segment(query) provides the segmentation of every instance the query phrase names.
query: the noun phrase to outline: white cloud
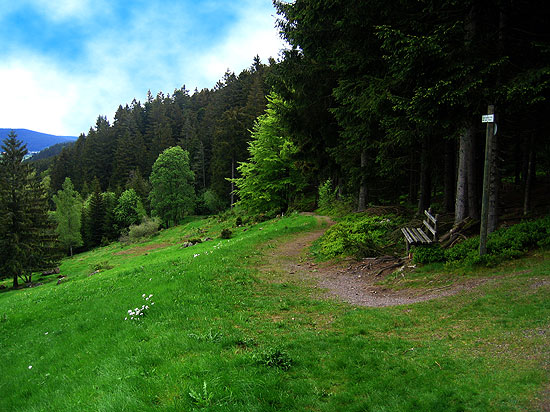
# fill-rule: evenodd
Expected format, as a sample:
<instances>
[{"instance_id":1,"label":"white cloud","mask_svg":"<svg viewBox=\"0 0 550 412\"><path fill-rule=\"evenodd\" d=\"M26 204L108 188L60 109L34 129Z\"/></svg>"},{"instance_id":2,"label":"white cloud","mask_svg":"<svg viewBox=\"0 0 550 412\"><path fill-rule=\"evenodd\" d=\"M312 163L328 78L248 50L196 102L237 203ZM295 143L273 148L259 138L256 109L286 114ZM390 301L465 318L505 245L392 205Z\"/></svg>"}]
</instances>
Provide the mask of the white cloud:
<instances>
[{"instance_id":1,"label":"white cloud","mask_svg":"<svg viewBox=\"0 0 550 412\"><path fill-rule=\"evenodd\" d=\"M185 84L188 89L213 87L228 68L237 73L251 65L253 57L258 54L265 63L268 57L276 57L283 44L276 31L274 13L269 1L233 2L231 11L239 16L220 37L210 42L210 47L198 41L201 22L191 9L186 9L183 2L160 10L150 3L147 10L134 11L123 25L102 26L82 46L82 60L66 62L51 59L36 52L17 50L17 54L5 57L0 65L0 88L3 92L0 102L0 127L26 128L54 134L78 135L93 126L98 115L113 116L119 104L129 103L133 98L144 101L148 88L155 94L161 90L167 94ZM48 15L50 19L77 19L99 13L102 0L61 0L55 3L48 0L26 0L40 7L40 12ZM207 12L221 11L224 3L214 0L209 3ZM201 3L201 12L206 10Z\"/></svg>"},{"instance_id":2,"label":"white cloud","mask_svg":"<svg viewBox=\"0 0 550 412\"><path fill-rule=\"evenodd\" d=\"M265 64L269 57L277 58L280 50L284 48L284 42L279 37L275 25L275 18L268 12L272 9L244 8L239 19L218 45L204 53L194 64L197 75L193 76L198 83L208 82L212 86L220 79L228 68L237 73L251 65L254 56L259 55Z\"/></svg>"}]
</instances>

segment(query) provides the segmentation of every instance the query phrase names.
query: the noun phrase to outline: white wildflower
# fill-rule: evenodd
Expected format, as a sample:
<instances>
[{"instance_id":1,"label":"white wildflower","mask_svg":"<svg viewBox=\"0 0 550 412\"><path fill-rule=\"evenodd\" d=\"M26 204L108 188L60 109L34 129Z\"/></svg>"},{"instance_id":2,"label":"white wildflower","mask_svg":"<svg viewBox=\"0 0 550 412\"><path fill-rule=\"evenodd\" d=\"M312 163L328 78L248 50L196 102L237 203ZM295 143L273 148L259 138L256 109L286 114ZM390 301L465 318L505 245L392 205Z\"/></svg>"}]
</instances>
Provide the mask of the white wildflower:
<instances>
[{"instance_id":1,"label":"white wildflower","mask_svg":"<svg viewBox=\"0 0 550 412\"><path fill-rule=\"evenodd\" d=\"M30 365L29 364L28 369L32 369L32 365Z\"/></svg>"}]
</instances>

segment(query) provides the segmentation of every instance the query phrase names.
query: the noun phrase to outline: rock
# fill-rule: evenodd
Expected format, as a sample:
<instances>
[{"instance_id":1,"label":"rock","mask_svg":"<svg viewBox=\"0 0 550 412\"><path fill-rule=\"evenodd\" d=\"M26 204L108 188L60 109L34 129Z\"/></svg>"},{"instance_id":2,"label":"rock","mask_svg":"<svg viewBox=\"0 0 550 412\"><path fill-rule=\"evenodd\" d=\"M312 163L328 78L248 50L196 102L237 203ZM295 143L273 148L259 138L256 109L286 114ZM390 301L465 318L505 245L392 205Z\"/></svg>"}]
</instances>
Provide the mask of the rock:
<instances>
[{"instance_id":1,"label":"rock","mask_svg":"<svg viewBox=\"0 0 550 412\"><path fill-rule=\"evenodd\" d=\"M203 239L203 242L210 241L214 240L212 239L214 238L207 237Z\"/></svg>"},{"instance_id":2,"label":"rock","mask_svg":"<svg viewBox=\"0 0 550 412\"><path fill-rule=\"evenodd\" d=\"M42 274L44 276L55 274L59 274L60 273L60 269L61 268L57 267L50 270L43 271Z\"/></svg>"},{"instance_id":3,"label":"rock","mask_svg":"<svg viewBox=\"0 0 550 412\"><path fill-rule=\"evenodd\" d=\"M61 278L60 276L57 282L57 286L58 285L65 282L66 277L65 276L61 276Z\"/></svg>"},{"instance_id":4,"label":"rock","mask_svg":"<svg viewBox=\"0 0 550 412\"><path fill-rule=\"evenodd\" d=\"M6 285L2 284L1 286L0 284L0 290L3 290L7 288Z\"/></svg>"},{"instance_id":5,"label":"rock","mask_svg":"<svg viewBox=\"0 0 550 412\"><path fill-rule=\"evenodd\" d=\"M95 271L89 274L88 273L88 277L92 276L96 274L100 273L100 270L95 270Z\"/></svg>"}]
</instances>

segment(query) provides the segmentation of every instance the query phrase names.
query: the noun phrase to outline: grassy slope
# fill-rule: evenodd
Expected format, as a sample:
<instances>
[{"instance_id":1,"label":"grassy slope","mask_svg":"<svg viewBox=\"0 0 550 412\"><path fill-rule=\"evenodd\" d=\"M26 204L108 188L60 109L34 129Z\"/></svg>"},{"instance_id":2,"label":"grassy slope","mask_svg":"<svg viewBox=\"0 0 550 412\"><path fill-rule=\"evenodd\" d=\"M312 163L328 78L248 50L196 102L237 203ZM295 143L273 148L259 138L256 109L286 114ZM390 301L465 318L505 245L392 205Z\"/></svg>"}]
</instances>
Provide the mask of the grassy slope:
<instances>
[{"instance_id":1,"label":"grassy slope","mask_svg":"<svg viewBox=\"0 0 550 412\"><path fill-rule=\"evenodd\" d=\"M0 411L178 411L194 409L239 411L312 410L321 411L480 410L508 411L538 409L533 400L550 377L547 367L550 306L549 252L506 267L507 276L467 293L437 301L394 308L370 309L317 299L308 286L271 282L252 268L262 260L257 251L271 240L314 227L313 217L294 216L257 225L244 232L240 228L232 240L216 240L183 249L176 244L188 236L196 236L205 224L212 235L222 229L212 221L197 221L162 233L147 244L127 247L111 246L66 260L61 268L68 281L57 286L53 282L31 289L0 293ZM288 372L256 363L257 355L270 348L285 350L294 362ZM137 323L123 320L129 309L143 305L143 294L153 294L154 305L143 320ZM88 277L96 265L113 267ZM114 254L134 248L134 254Z\"/></svg>"}]
</instances>

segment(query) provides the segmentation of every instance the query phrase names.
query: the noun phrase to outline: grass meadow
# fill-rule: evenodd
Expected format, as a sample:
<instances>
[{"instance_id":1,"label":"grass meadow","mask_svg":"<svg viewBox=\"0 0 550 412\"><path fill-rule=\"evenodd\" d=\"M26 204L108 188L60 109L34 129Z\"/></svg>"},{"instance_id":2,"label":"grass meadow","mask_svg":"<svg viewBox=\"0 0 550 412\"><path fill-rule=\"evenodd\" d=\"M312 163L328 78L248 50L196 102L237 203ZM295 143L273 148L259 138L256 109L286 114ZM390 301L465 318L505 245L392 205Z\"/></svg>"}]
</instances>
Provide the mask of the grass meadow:
<instances>
[{"instance_id":1,"label":"grass meadow","mask_svg":"<svg viewBox=\"0 0 550 412\"><path fill-rule=\"evenodd\" d=\"M130 245L115 244L66 259L61 266L62 281L59 285L54 275L36 281L45 283L38 287L0 292L0 411L354 411L539 411L549 379L550 253L545 251L483 273L441 274L442 267L416 271L412 279L416 288L446 276L492 277L474 290L439 300L388 308L363 308L320 298L320 292L307 282L277 282L256 268L264 262L263 254L296 233L317 227L314 217L294 215L243 228L234 228L231 240L218 237L224 224L212 219L191 219L184 225L163 232L147 242ZM186 239L199 236L215 239L182 249L181 245ZM145 305L142 315L130 316Z\"/></svg>"}]
</instances>

